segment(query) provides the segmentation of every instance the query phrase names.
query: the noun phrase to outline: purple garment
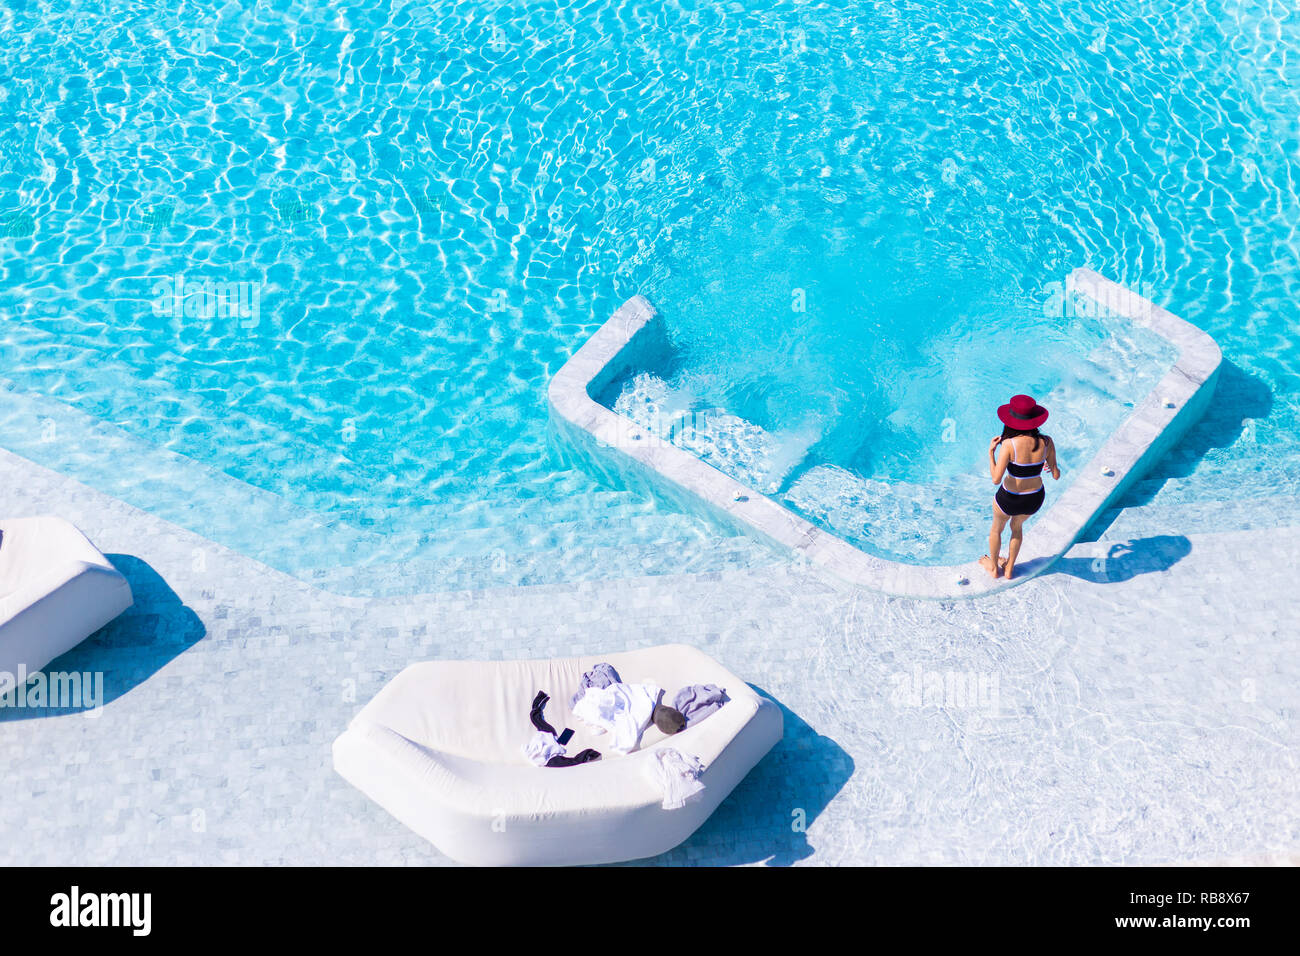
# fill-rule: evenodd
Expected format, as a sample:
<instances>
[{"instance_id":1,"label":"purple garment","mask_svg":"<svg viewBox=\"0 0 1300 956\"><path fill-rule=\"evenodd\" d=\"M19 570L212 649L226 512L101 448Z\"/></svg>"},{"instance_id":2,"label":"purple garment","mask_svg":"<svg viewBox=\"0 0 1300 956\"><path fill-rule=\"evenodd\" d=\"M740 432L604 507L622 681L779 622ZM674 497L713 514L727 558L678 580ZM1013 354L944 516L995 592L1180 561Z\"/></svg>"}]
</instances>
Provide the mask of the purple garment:
<instances>
[{"instance_id":1,"label":"purple garment","mask_svg":"<svg viewBox=\"0 0 1300 956\"><path fill-rule=\"evenodd\" d=\"M722 707L729 699L721 688L715 685L692 685L681 689L674 699L673 707L682 713L686 720L688 726L710 715Z\"/></svg>"},{"instance_id":2,"label":"purple garment","mask_svg":"<svg viewBox=\"0 0 1300 956\"><path fill-rule=\"evenodd\" d=\"M616 670L609 663L599 663L590 670L582 675L579 688L571 699L570 706L575 706L589 688L603 689L615 683L621 683L621 679Z\"/></svg>"}]
</instances>

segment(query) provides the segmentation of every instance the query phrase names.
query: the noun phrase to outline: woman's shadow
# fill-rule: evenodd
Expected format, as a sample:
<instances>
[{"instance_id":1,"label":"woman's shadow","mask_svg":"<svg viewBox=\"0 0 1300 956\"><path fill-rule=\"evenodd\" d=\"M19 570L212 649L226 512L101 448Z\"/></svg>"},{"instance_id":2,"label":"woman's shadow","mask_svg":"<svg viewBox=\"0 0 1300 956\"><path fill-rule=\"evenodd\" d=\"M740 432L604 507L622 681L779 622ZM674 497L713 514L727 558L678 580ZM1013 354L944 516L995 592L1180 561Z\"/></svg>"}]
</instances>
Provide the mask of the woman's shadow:
<instances>
[{"instance_id":1,"label":"woman's shadow","mask_svg":"<svg viewBox=\"0 0 1300 956\"><path fill-rule=\"evenodd\" d=\"M753 689L778 704L784 720L783 738L749 773L697 831L678 847L649 861L660 865L731 865L764 862L769 866L787 866L814 853L806 838L806 830L851 777L856 766L850 755L831 739L817 733L808 724L760 688Z\"/></svg>"},{"instance_id":2,"label":"woman's shadow","mask_svg":"<svg viewBox=\"0 0 1300 956\"><path fill-rule=\"evenodd\" d=\"M1091 557L1061 557L1052 564L1047 573L1064 573L1094 583L1118 583L1142 574L1167 570L1190 553L1192 549L1191 541L1187 537L1179 535L1160 535L1112 544L1105 554Z\"/></svg>"},{"instance_id":3,"label":"woman's shadow","mask_svg":"<svg viewBox=\"0 0 1300 956\"><path fill-rule=\"evenodd\" d=\"M44 673L91 675L91 686L85 686L80 704L69 706L7 706L0 709L0 722L92 711L126 694L205 636L207 630L196 613L186 605L158 573L146 562L131 555L112 554L105 556L128 579L134 600L134 605L84 641L46 665ZM103 675L98 693L91 691L98 676Z\"/></svg>"}]
</instances>

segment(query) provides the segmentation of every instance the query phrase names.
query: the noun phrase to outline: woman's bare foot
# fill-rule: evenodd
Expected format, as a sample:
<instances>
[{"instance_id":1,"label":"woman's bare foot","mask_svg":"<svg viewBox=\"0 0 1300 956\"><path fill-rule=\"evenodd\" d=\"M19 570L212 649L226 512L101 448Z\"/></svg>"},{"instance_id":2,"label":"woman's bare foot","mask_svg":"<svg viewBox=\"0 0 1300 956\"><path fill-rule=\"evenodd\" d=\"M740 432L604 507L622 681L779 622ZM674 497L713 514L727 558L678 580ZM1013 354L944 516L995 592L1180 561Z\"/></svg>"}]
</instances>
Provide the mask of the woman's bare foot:
<instances>
[{"instance_id":1,"label":"woman's bare foot","mask_svg":"<svg viewBox=\"0 0 1300 956\"><path fill-rule=\"evenodd\" d=\"M1001 564L1001 569L1005 578L1009 580L1013 577L1015 565L1004 559Z\"/></svg>"},{"instance_id":2,"label":"woman's bare foot","mask_svg":"<svg viewBox=\"0 0 1300 956\"><path fill-rule=\"evenodd\" d=\"M986 554L980 558L978 563L988 572L992 578L997 579L999 571L999 565L995 564L993 560Z\"/></svg>"}]
</instances>

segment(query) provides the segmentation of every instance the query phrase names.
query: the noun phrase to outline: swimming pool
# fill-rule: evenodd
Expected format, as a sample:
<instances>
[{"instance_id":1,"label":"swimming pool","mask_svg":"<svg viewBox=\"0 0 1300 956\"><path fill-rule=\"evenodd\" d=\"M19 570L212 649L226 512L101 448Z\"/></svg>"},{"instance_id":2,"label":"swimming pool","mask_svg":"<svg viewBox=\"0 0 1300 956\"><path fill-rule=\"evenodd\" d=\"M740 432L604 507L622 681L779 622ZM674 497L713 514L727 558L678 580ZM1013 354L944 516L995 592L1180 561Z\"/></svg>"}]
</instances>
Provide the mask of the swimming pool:
<instances>
[{"instance_id":1,"label":"swimming pool","mask_svg":"<svg viewBox=\"0 0 1300 956\"><path fill-rule=\"evenodd\" d=\"M758 544L600 480L557 456L547 425L545 382L626 296L642 291L662 309L682 356L678 381L701 407L719 408L776 436L793 468L917 489L893 500L945 502L982 463L996 399L1020 389L1062 396L1052 434L1080 452L1115 422L1142 382L1130 352L1054 311L1054 284L1080 264L1122 281L1211 333L1227 357L1217 405L1132 497L1159 522L1237 524L1300 514L1296 312L1300 152L1296 17L1278 2L1229 4L1212 14L1162 2L1137 15L1124 3L809 4L503 3L262 4L251 10L113 0L106 5L13 4L0 14L0 115L11 132L0 143L0 443L285 570L354 593L754 565L778 559ZM905 511L861 531L891 553L930 561L985 530L959 508L941 536L908 535ZM835 512L852 534L855 499L827 480L796 505Z\"/></svg>"}]
</instances>

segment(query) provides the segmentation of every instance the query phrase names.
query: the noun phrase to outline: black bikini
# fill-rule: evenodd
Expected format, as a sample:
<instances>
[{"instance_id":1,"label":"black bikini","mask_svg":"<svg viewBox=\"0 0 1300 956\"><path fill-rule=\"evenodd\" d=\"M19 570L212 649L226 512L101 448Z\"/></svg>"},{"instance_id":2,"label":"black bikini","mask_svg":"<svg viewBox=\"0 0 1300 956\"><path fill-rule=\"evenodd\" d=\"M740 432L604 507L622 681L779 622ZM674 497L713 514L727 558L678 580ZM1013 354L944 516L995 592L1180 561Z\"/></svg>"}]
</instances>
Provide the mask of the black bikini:
<instances>
[{"instance_id":1,"label":"black bikini","mask_svg":"<svg viewBox=\"0 0 1300 956\"><path fill-rule=\"evenodd\" d=\"M1006 475L1022 479L1040 477L1040 484L1038 488L1027 492L1015 492L1001 485L995 494L995 504L1007 516L1033 515L1039 510L1045 499L1045 489L1041 482L1041 473L1046 463L1046 460L1030 463L1019 463L1016 459L1016 448L1012 444L1012 458L1006 469Z\"/></svg>"}]
</instances>

